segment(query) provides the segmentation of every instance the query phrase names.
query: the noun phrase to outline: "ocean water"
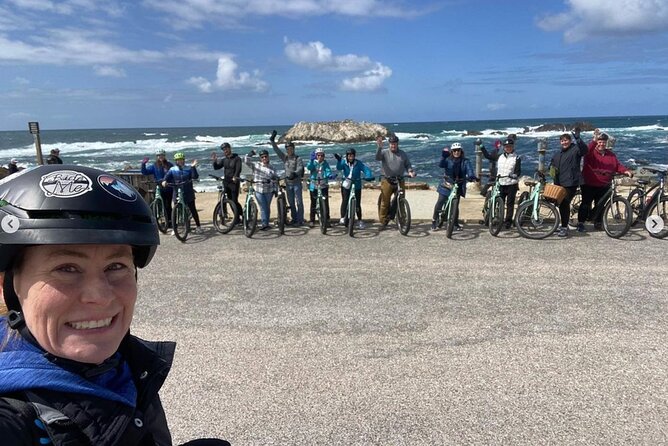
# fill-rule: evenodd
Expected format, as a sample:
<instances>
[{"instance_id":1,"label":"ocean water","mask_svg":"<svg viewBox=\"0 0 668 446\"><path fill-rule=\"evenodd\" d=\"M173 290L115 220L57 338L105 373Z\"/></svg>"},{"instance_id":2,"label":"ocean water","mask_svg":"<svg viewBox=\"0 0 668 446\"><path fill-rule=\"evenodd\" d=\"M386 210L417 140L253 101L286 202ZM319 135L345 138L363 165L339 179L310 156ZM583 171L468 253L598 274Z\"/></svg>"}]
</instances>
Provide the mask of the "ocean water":
<instances>
[{"instance_id":1,"label":"ocean water","mask_svg":"<svg viewBox=\"0 0 668 446\"><path fill-rule=\"evenodd\" d=\"M537 166L538 159L537 146L541 137L548 140L547 162L559 147L558 137L562 132L536 132L541 124L562 123L569 125L575 122L586 121L617 139L614 150L621 162L633 168L646 164L668 168L668 116L633 116L627 117L604 117L437 122L391 123L383 124L400 138L400 148L408 153L420 181L436 184L443 173L437 166L442 148L455 142L462 142L466 155L474 161L474 142L479 136L487 147L510 133L518 134L516 150L523 158L523 174L531 175ZM222 142L229 142L237 154L242 155L252 150L269 149L275 167L280 170L282 164L274 155L267 140L273 128L281 134L287 131L291 126L280 126L168 128L98 129L76 130L42 130L40 134L43 154L47 155L52 148L59 148L65 163L86 165L110 171L139 168L141 160L146 155L152 160L157 149L165 149L169 158L178 151L185 152L187 160L198 159L201 179L196 190L215 190L215 181L207 177L212 171L210 154L215 151L222 157L219 147ZM11 158L17 158L20 166L27 167L36 164L33 136L27 131L0 131L0 163L5 166ZM348 144L324 144L311 141L297 142L297 153L307 159L315 147L324 146L329 164L335 164L334 153L344 154ZM359 159L366 163L378 174L380 165L374 160L375 142L354 144ZM592 132L583 132L584 139L589 142ZM478 136L465 136L468 132L480 132Z\"/></svg>"}]
</instances>

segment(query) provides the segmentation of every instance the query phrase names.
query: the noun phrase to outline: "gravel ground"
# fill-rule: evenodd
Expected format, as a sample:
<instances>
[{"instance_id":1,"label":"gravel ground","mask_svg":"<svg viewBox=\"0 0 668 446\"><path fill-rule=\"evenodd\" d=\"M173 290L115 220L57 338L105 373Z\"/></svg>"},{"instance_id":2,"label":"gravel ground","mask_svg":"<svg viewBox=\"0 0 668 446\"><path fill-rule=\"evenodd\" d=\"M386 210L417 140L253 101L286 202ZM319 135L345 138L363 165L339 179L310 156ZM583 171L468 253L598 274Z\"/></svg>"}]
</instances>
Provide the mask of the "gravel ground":
<instances>
[{"instance_id":1,"label":"gravel ground","mask_svg":"<svg viewBox=\"0 0 668 446\"><path fill-rule=\"evenodd\" d=\"M530 242L509 231L495 239L475 224L448 241L443 232L428 233L422 223L406 238L394 230L379 231L376 225L351 239L335 226L326 237L315 230L291 229L281 238L274 229L247 240L238 229L226 236L210 232L190 238L185 245L166 235L152 264L140 274L140 292L133 332L148 339L177 340L177 360L161 393L176 445L192 438L208 436L224 438L236 445L289 445L580 444L668 444L667 272L666 251L668 240L650 239L642 228L622 240L612 240L602 232Z\"/></svg>"}]
</instances>

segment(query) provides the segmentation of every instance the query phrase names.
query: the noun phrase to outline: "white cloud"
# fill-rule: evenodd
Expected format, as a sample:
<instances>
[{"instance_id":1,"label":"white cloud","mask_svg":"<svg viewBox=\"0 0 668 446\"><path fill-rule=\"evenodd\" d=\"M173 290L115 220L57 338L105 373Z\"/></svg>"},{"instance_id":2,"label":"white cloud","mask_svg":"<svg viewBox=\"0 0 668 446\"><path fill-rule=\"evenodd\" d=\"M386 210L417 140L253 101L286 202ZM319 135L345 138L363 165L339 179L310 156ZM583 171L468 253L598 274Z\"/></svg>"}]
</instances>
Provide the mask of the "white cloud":
<instances>
[{"instance_id":1,"label":"white cloud","mask_svg":"<svg viewBox=\"0 0 668 446\"><path fill-rule=\"evenodd\" d=\"M104 0L106 1L86 0L61 0L57 1L47 0L6 0L20 10L30 10L44 13L49 12L64 15L72 15L79 14L83 12L92 12L101 11L113 17L117 17L122 15L123 9L116 1Z\"/></svg>"},{"instance_id":2,"label":"white cloud","mask_svg":"<svg viewBox=\"0 0 668 446\"><path fill-rule=\"evenodd\" d=\"M260 78L260 74L257 70L252 73L246 72L238 72L238 66L231 56L223 56L218 59L218 66L216 74L216 79L212 81L202 77L193 77L187 80L188 83L193 85L206 94L217 90L223 91L232 90L249 90L258 92L262 92L268 90L268 84Z\"/></svg>"},{"instance_id":3,"label":"white cloud","mask_svg":"<svg viewBox=\"0 0 668 446\"><path fill-rule=\"evenodd\" d=\"M380 90L383 86L384 81L392 75L392 71L390 68L379 63L376 63L376 66L372 69L368 70L357 76L342 80L341 89L347 91L375 91Z\"/></svg>"},{"instance_id":4,"label":"white cloud","mask_svg":"<svg viewBox=\"0 0 668 446\"><path fill-rule=\"evenodd\" d=\"M95 74L102 77L117 77L119 78L126 77L126 73L123 69L111 66L98 66L93 67Z\"/></svg>"},{"instance_id":5,"label":"white cloud","mask_svg":"<svg viewBox=\"0 0 668 446\"><path fill-rule=\"evenodd\" d=\"M507 106L507 104L499 103L490 103L486 105L486 109L489 111L497 111L505 109Z\"/></svg>"},{"instance_id":6,"label":"white cloud","mask_svg":"<svg viewBox=\"0 0 668 446\"><path fill-rule=\"evenodd\" d=\"M367 18L388 17L405 18L425 14L426 10L420 11L407 1L364 0L234 0L144 0L143 4L165 14L169 22L176 28L182 28L201 27L203 23L211 22L218 26L238 26L239 21L248 16L277 16L289 18L299 18L313 16L336 15Z\"/></svg>"},{"instance_id":7,"label":"white cloud","mask_svg":"<svg viewBox=\"0 0 668 446\"><path fill-rule=\"evenodd\" d=\"M15 84L20 85L29 85L30 83L31 82L27 79L22 77L16 77L13 81Z\"/></svg>"},{"instance_id":8,"label":"white cloud","mask_svg":"<svg viewBox=\"0 0 668 446\"><path fill-rule=\"evenodd\" d=\"M284 51L288 59L295 64L306 67L313 70L345 72L360 72L359 74L342 80L339 85L340 89L347 91L373 91L380 90L383 86L384 81L392 75L392 69L380 63L372 61L369 57L352 54L336 55L320 41L314 41L306 43L292 42L284 38L285 47Z\"/></svg>"},{"instance_id":9,"label":"white cloud","mask_svg":"<svg viewBox=\"0 0 668 446\"><path fill-rule=\"evenodd\" d=\"M565 40L569 42L575 42L594 36L604 36L618 34L642 34L660 32L665 32L668 27L668 3L664 0L567 0L568 11L562 13L546 16L538 21L538 26L547 31L563 31Z\"/></svg>"}]
</instances>

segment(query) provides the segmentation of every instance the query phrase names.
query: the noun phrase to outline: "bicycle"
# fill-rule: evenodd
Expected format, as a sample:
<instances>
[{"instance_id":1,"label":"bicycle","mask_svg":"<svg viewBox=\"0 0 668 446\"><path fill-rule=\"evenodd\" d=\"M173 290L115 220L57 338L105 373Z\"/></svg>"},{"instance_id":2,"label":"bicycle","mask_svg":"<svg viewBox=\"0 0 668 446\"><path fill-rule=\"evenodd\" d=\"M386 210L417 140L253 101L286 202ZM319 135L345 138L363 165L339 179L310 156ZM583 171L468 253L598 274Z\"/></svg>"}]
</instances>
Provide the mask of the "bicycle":
<instances>
[{"instance_id":1,"label":"bicycle","mask_svg":"<svg viewBox=\"0 0 668 446\"><path fill-rule=\"evenodd\" d=\"M501 176L497 175L496 180L492 188L487 195L483 207L487 209L487 215L483 212L490 234L496 237L504 226L504 214L505 210L504 205L504 201L501 197L501 185L499 180L503 178L511 178L515 179L518 177L509 175L505 176Z\"/></svg>"},{"instance_id":2,"label":"bicycle","mask_svg":"<svg viewBox=\"0 0 668 446\"><path fill-rule=\"evenodd\" d=\"M185 242L190 231L190 222L191 216L190 211L185 202L183 186L190 181L172 184L177 194L177 199L172 209L172 228L177 239L182 242Z\"/></svg>"},{"instance_id":3,"label":"bicycle","mask_svg":"<svg viewBox=\"0 0 668 446\"><path fill-rule=\"evenodd\" d=\"M350 192L347 205L346 219L347 221L347 232L350 237L353 237L354 233L354 227L356 215L357 203L357 198L355 190L354 182L351 181L350 188ZM369 178L365 178L364 181L374 181L373 177ZM341 183L341 187L343 187L344 181L347 179L343 179Z\"/></svg>"},{"instance_id":4,"label":"bicycle","mask_svg":"<svg viewBox=\"0 0 668 446\"><path fill-rule=\"evenodd\" d=\"M246 178L245 182L247 183L247 194L242 214L242 223L244 234L247 238L251 238L256 231L257 227L258 213L259 205L256 197L255 196L255 191L253 185L255 183L251 178Z\"/></svg>"},{"instance_id":5,"label":"bicycle","mask_svg":"<svg viewBox=\"0 0 668 446\"><path fill-rule=\"evenodd\" d=\"M639 218L645 220L652 216L657 216L663 220L664 224L664 228L658 233L654 233L648 230L651 236L655 238L665 238L668 234L668 195L665 191L665 181L668 174L668 170L662 170L645 167L641 169L641 174L649 172L657 175L659 179L658 183L649 189L645 195L639 193L639 200L635 202L638 204ZM631 202L632 209L634 202ZM630 193L635 193L636 189ZM649 192L652 192L650 196Z\"/></svg>"},{"instance_id":6,"label":"bicycle","mask_svg":"<svg viewBox=\"0 0 668 446\"><path fill-rule=\"evenodd\" d=\"M542 196L545 185L545 174L537 170L538 181L525 181L525 185L529 186L531 189L528 197L519 204L515 217L515 224L521 236L531 239L543 239L550 236L556 231L560 224L560 215L556 206Z\"/></svg>"},{"instance_id":7,"label":"bicycle","mask_svg":"<svg viewBox=\"0 0 668 446\"><path fill-rule=\"evenodd\" d=\"M620 174L611 175L612 180L610 189L596 202L594 207L587 219L596 222L599 216L603 215L602 225L607 235L613 238L619 238L625 235L629 230L633 222L633 215L629 201L624 197L617 193L617 186L614 179L626 175Z\"/></svg>"},{"instance_id":8,"label":"bicycle","mask_svg":"<svg viewBox=\"0 0 668 446\"><path fill-rule=\"evenodd\" d=\"M396 222L399 230L402 235L407 235L411 227L411 213L410 206L406 198L404 189L401 184L404 180L404 176L394 176L390 177L383 177L389 182L393 189L388 216L389 220L395 220L396 216ZM378 211L380 217L380 207L382 199L382 192L378 199Z\"/></svg>"},{"instance_id":9,"label":"bicycle","mask_svg":"<svg viewBox=\"0 0 668 446\"><path fill-rule=\"evenodd\" d=\"M438 228L441 228L445 223L446 227L446 237L451 239L454 228L457 224L456 217L456 211L459 205L459 195L458 193L459 185L457 181L451 183L446 178L442 184L446 189L450 189L450 192L445 203L443 204L439 215Z\"/></svg>"},{"instance_id":10,"label":"bicycle","mask_svg":"<svg viewBox=\"0 0 668 446\"><path fill-rule=\"evenodd\" d=\"M280 233L282 236L285 232L285 229L287 217L287 212L289 208L287 202L286 187L284 182L286 177L278 178L277 185L278 190L276 194L277 212L277 225Z\"/></svg>"},{"instance_id":11,"label":"bicycle","mask_svg":"<svg viewBox=\"0 0 668 446\"><path fill-rule=\"evenodd\" d=\"M641 169L640 173L644 174L648 172L658 175L658 182L652 184L646 180L637 180L635 188L630 191L627 198L630 204L634 218L634 223L644 221L650 215L660 215L661 203L667 196L665 192L665 181L668 171L651 168L645 167ZM649 211L655 207L657 207L657 214ZM664 235L656 238L664 238Z\"/></svg>"},{"instance_id":12,"label":"bicycle","mask_svg":"<svg viewBox=\"0 0 668 446\"><path fill-rule=\"evenodd\" d=\"M314 181L314 186L317 193L316 204L316 215L319 221L320 232L324 235L327 233L329 217L328 212L328 208L326 204L327 196L323 195L322 190L321 184L323 180L322 178L317 178L314 180L307 180L310 181ZM336 177L330 177L330 179L334 179Z\"/></svg>"},{"instance_id":13,"label":"bicycle","mask_svg":"<svg viewBox=\"0 0 668 446\"><path fill-rule=\"evenodd\" d=\"M218 183L217 187L218 191L218 201L213 211L213 224L215 229L222 234L227 234L236 226L239 216L239 211L234 202L230 200L225 191L223 183L224 177L219 177L210 173L209 176L215 179Z\"/></svg>"},{"instance_id":14,"label":"bicycle","mask_svg":"<svg viewBox=\"0 0 668 446\"><path fill-rule=\"evenodd\" d=\"M164 201L161 194L161 188L159 183L155 183L156 187L154 193L155 195L149 206L150 206L151 212L155 219L158 228L161 233L166 234L168 229L168 223L166 214Z\"/></svg>"}]
</instances>

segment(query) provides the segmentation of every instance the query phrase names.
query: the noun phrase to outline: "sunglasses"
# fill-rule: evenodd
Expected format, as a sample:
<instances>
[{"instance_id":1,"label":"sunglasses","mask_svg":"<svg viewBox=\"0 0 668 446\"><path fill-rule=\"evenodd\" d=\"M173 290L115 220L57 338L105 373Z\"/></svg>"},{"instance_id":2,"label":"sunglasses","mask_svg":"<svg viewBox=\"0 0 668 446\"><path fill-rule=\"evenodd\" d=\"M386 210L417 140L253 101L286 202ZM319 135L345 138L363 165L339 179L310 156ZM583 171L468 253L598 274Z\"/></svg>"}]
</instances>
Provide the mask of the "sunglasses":
<instances>
[{"instance_id":1,"label":"sunglasses","mask_svg":"<svg viewBox=\"0 0 668 446\"><path fill-rule=\"evenodd\" d=\"M452 149L451 152L461 152L461 149Z\"/></svg>"}]
</instances>

